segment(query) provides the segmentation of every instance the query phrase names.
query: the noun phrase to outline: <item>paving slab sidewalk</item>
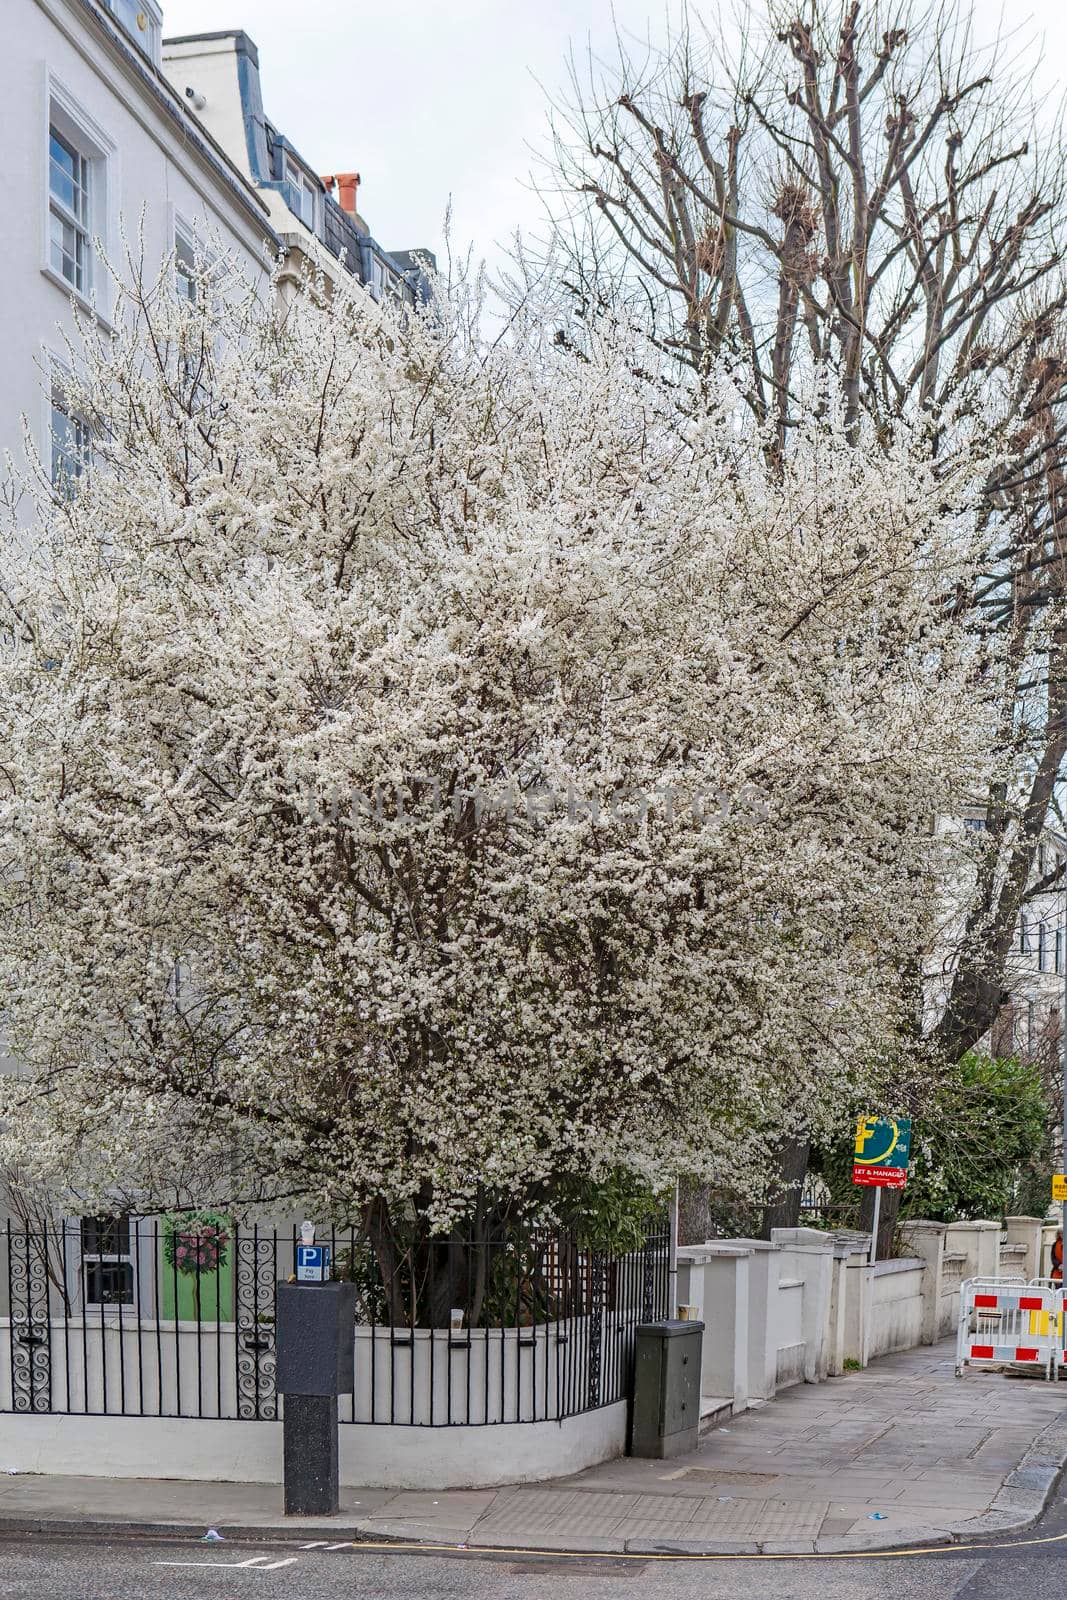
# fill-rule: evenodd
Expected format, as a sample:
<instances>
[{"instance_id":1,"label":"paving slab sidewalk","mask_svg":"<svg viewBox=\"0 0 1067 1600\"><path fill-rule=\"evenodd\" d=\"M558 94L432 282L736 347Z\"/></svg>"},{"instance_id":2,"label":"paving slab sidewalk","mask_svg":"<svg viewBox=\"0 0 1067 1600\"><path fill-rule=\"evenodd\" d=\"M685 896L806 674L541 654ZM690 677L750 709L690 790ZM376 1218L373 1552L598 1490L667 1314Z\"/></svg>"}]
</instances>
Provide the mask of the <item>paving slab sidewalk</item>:
<instances>
[{"instance_id":1,"label":"paving slab sidewalk","mask_svg":"<svg viewBox=\"0 0 1067 1600\"><path fill-rule=\"evenodd\" d=\"M694 1453L663 1462L624 1458L548 1484L518 1484L494 1490L410 1491L355 1489L342 1491L342 1510L335 1519L285 1519L277 1485L0 1475L0 1530L154 1532L200 1536L210 1526L231 1537L337 1541L378 1539L532 1550L742 1553L834 1552L967 1541L1028 1526L1040 1514L1067 1456L1067 1392L1062 1385L987 1371L954 1377L954 1347L949 1343L883 1358L862 1372L784 1391L777 1399L714 1427Z\"/></svg>"}]
</instances>

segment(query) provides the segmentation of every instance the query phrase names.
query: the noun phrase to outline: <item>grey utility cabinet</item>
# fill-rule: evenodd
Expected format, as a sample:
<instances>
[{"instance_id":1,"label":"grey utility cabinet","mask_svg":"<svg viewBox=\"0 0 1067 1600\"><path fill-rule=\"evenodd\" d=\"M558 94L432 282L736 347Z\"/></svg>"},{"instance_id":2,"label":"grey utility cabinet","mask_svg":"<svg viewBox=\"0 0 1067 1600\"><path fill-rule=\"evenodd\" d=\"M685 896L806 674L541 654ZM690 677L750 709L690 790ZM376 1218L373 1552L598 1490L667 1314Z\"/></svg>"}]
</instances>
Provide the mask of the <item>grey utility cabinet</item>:
<instances>
[{"instance_id":1,"label":"grey utility cabinet","mask_svg":"<svg viewBox=\"0 0 1067 1600\"><path fill-rule=\"evenodd\" d=\"M702 1322L665 1320L636 1327L633 1421L631 1451L634 1456L664 1459L696 1449L700 1421Z\"/></svg>"}]
</instances>

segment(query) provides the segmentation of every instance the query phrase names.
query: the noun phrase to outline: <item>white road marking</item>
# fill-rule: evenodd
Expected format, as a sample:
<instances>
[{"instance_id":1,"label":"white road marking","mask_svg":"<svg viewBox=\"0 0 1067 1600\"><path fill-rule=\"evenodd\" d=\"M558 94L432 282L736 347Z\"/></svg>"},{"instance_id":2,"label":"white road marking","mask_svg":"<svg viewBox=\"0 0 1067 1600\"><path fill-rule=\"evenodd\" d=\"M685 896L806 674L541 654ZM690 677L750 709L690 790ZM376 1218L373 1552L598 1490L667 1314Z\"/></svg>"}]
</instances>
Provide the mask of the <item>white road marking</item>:
<instances>
[{"instance_id":1,"label":"white road marking","mask_svg":"<svg viewBox=\"0 0 1067 1600\"><path fill-rule=\"evenodd\" d=\"M271 1571L297 1563L298 1557L288 1558L272 1562L266 1555L259 1555L238 1562L194 1561L157 1561L152 1564L167 1567L177 1567L186 1568L199 1567L222 1568L231 1570L252 1568L261 1572Z\"/></svg>"}]
</instances>

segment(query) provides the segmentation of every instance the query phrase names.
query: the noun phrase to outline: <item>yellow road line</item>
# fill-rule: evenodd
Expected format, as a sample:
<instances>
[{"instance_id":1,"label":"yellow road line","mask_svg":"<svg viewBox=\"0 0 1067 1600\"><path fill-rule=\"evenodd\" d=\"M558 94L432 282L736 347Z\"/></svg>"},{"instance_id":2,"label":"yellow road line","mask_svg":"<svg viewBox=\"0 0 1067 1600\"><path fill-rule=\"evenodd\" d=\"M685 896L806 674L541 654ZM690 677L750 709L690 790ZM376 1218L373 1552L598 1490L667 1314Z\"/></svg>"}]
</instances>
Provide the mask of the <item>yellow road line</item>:
<instances>
[{"instance_id":1,"label":"yellow road line","mask_svg":"<svg viewBox=\"0 0 1067 1600\"><path fill-rule=\"evenodd\" d=\"M992 1543L963 1543L850 1552L811 1552L794 1554L653 1552L649 1553L565 1550L548 1550L532 1547L511 1547L449 1544L355 1541L352 1547L357 1551L371 1551L387 1553L440 1553L490 1556L541 1557L547 1559L606 1560L644 1562L725 1562L756 1561L763 1562L892 1559L907 1557L943 1555L947 1553L1018 1549L1067 1542L1067 1533L1058 1535Z\"/></svg>"}]
</instances>

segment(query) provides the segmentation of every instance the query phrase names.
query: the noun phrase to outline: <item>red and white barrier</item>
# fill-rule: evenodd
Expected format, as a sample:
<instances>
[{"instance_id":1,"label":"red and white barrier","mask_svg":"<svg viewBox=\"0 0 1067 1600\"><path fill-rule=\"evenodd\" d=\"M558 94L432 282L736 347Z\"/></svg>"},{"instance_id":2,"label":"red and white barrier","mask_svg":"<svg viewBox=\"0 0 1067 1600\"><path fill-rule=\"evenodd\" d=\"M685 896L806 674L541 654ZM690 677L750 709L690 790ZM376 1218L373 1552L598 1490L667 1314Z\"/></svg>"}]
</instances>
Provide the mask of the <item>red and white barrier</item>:
<instances>
[{"instance_id":1,"label":"red and white barrier","mask_svg":"<svg viewBox=\"0 0 1067 1600\"><path fill-rule=\"evenodd\" d=\"M1003 1278L972 1278L961 1285L960 1318L958 1327L956 1373L960 1377L967 1366L1008 1366L1044 1369L1046 1379L1052 1379L1063 1364L1063 1287L1050 1281Z\"/></svg>"}]
</instances>

